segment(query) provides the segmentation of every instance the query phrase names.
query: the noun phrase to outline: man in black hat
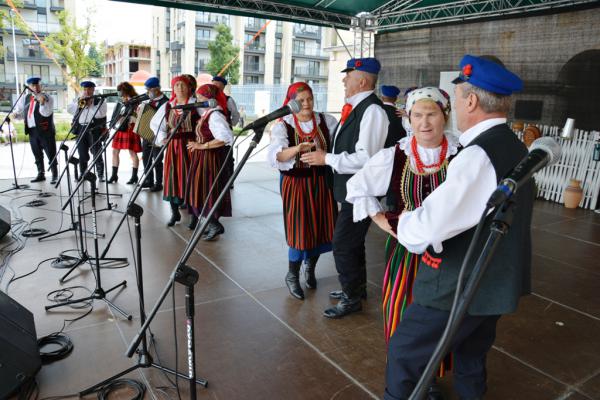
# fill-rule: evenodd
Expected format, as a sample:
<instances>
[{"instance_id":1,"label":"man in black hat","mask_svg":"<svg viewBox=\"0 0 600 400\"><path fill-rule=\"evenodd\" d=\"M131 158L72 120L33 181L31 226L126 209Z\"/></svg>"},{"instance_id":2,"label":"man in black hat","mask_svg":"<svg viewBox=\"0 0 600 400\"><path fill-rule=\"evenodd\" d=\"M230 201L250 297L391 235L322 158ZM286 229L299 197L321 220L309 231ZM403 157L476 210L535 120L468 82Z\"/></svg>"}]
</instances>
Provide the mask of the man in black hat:
<instances>
[{"instance_id":1,"label":"man in black hat","mask_svg":"<svg viewBox=\"0 0 600 400\"><path fill-rule=\"evenodd\" d=\"M56 132L53 117L53 101L52 97L42 91L41 78L37 77L30 77L26 82L31 92L24 96L16 106L13 112L13 116L24 119L25 134L29 135L29 140L37 169L37 176L30 182L36 182L45 181L44 152L50 161L55 160L51 167L52 178L51 183L56 183L58 176L58 170L55 158L56 154L56 142L55 138Z\"/></svg>"},{"instance_id":2,"label":"man in black hat","mask_svg":"<svg viewBox=\"0 0 600 400\"><path fill-rule=\"evenodd\" d=\"M96 85L90 81L83 81L80 85L82 89L82 95L67 106L67 111L71 114L76 115L79 109L81 108L78 120L73 120L75 134L79 135L85 131L85 136L79 139L78 149L79 157L79 166L82 173L87 169L91 151L94 157L102 150L102 136L106 131L106 124L107 106L106 102L98 98L93 97ZM102 183L105 179L104 172L104 161L101 155L97 161L96 165L98 178Z\"/></svg>"},{"instance_id":3,"label":"man in black hat","mask_svg":"<svg viewBox=\"0 0 600 400\"><path fill-rule=\"evenodd\" d=\"M396 106L397 99L400 92L398 87L391 85L381 85L381 99L383 103L383 107L386 112L390 123L388 136L386 140L385 147L392 147L401 139L406 137L406 132L402 125L402 119L398 114L398 110Z\"/></svg>"},{"instance_id":4,"label":"man in black hat","mask_svg":"<svg viewBox=\"0 0 600 400\"><path fill-rule=\"evenodd\" d=\"M407 308L388 346L385 400L406 399L410 396L437 344L449 318L461 266L477 224L486 207L487 201L499 183L527 154L527 149L506 124L512 93L523 88L520 78L502 66L485 58L466 55L462 60L460 76L456 79L454 109L461 134L459 139L464 148L450 163L445 181L424 200L421 206L412 211L402 213L398 222L397 239L408 251L422 255L413 287L413 303ZM531 222L534 194L533 184L531 180L522 186L512 198L516 204L512 226L497 247L495 254L481 280L477 291L451 343L454 387L461 399L482 399L486 391L486 356L495 339L497 321L501 315L514 312L521 296L530 292L531 246ZM466 276L470 275L474 263L483 246L491 225L493 214L488 214L483 230L484 234L475 247L472 261Z\"/></svg>"},{"instance_id":5,"label":"man in black hat","mask_svg":"<svg viewBox=\"0 0 600 400\"><path fill-rule=\"evenodd\" d=\"M346 201L346 182L367 162L370 157L383 148L388 134L389 121L380 100L374 92L381 65L374 57L348 60L344 80L346 103L343 108L340 122L335 132L332 148L328 154L320 150L304 153L300 160L311 165L329 165L333 170L333 190L335 200L342 205L337 217L333 240L333 254L342 290L331 292L329 297L340 300L336 305L323 311L326 318L341 318L348 314L362 310L361 298L366 298L366 264L365 239L371 220L367 219L353 223L353 205Z\"/></svg>"}]
</instances>

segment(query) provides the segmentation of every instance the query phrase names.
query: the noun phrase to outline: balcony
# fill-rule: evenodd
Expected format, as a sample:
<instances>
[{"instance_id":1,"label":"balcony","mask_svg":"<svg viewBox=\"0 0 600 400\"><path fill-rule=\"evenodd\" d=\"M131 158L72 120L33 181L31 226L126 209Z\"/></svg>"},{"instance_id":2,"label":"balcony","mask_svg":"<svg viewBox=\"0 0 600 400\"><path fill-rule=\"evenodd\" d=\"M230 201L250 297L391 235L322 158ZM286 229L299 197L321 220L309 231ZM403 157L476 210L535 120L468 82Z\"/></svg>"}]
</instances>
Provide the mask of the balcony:
<instances>
[{"instance_id":1,"label":"balcony","mask_svg":"<svg viewBox=\"0 0 600 400\"><path fill-rule=\"evenodd\" d=\"M183 48L184 46L184 44L180 42L174 41L175 42L170 42L169 49L172 50L178 50Z\"/></svg>"},{"instance_id":2,"label":"balcony","mask_svg":"<svg viewBox=\"0 0 600 400\"><path fill-rule=\"evenodd\" d=\"M58 74L59 75L42 76L42 84L44 88L52 90L65 89L66 87L65 81L62 75ZM15 84L15 73L8 73L4 75L0 75L0 86L8 88L14 88ZM19 74L18 76L21 83L25 82L28 77L26 74Z\"/></svg>"},{"instance_id":3,"label":"balcony","mask_svg":"<svg viewBox=\"0 0 600 400\"><path fill-rule=\"evenodd\" d=\"M245 26L245 30L248 31L258 32L264 25L266 22L266 20L262 19L258 20L250 20L246 22Z\"/></svg>"},{"instance_id":4,"label":"balcony","mask_svg":"<svg viewBox=\"0 0 600 400\"><path fill-rule=\"evenodd\" d=\"M210 42L210 40L202 39L196 39L195 44L195 48L198 49L208 49L208 46Z\"/></svg>"},{"instance_id":5,"label":"balcony","mask_svg":"<svg viewBox=\"0 0 600 400\"><path fill-rule=\"evenodd\" d=\"M41 50L37 50L17 49L17 61L25 62L46 63L51 64L52 60L46 56L46 54ZM6 61L15 61L15 54L8 47L5 49Z\"/></svg>"},{"instance_id":6,"label":"balcony","mask_svg":"<svg viewBox=\"0 0 600 400\"><path fill-rule=\"evenodd\" d=\"M264 64L260 63L245 63L244 65L244 69L243 73L246 74L264 74Z\"/></svg>"},{"instance_id":7,"label":"balcony","mask_svg":"<svg viewBox=\"0 0 600 400\"><path fill-rule=\"evenodd\" d=\"M321 68L316 68L300 66L301 67L295 67L294 70L294 75L299 77L318 78L327 78L327 74L325 70Z\"/></svg>"},{"instance_id":8,"label":"balcony","mask_svg":"<svg viewBox=\"0 0 600 400\"><path fill-rule=\"evenodd\" d=\"M321 37L320 30L318 27L310 26L300 27L296 25L295 25L293 30L294 34L294 36L299 37L316 39Z\"/></svg>"},{"instance_id":9,"label":"balcony","mask_svg":"<svg viewBox=\"0 0 600 400\"><path fill-rule=\"evenodd\" d=\"M308 58L329 59L329 54L318 48L294 48L291 54L295 57Z\"/></svg>"},{"instance_id":10,"label":"balcony","mask_svg":"<svg viewBox=\"0 0 600 400\"><path fill-rule=\"evenodd\" d=\"M228 16L219 16L212 14L209 15L205 14L198 14L197 12L195 19L195 24L199 26L204 26L211 27L216 25L221 24L229 25L230 21Z\"/></svg>"},{"instance_id":11,"label":"balcony","mask_svg":"<svg viewBox=\"0 0 600 400\"><path fill-rule=\"evenodd\" d=\"M33 31L37 34L41 36L45 36L51 33L58 32L60 29L60 25L57 23L39 23L36 21L29 21L25 20L25 22L29 28L29 29ZM15 33L18 35L29 35L29 32L22 31L15 26ZM9 29L7 26L5 29Z\"/></svg>"},{"instance_id":12,"label":"balcony","mask_svg":"<svg viewBox=\"0 0 600 400\"><path fill-rule=\"evenodd\" d=\"M64 0L52 0L50 6L50 10L54 12L62 11L65 9L64 4Z\"/></svg>"},{"instance_id":13,"label":"balcony","mask_svg":"<svg viewBox=\"0 0 600 400\"><path fill-rule=\"evenodd\" d=\"M265 53L265 46L263 45L259 45L257 46L253 44L253 45L248 46L244 51L246 53Z\"/></svg>"}]
</instances>

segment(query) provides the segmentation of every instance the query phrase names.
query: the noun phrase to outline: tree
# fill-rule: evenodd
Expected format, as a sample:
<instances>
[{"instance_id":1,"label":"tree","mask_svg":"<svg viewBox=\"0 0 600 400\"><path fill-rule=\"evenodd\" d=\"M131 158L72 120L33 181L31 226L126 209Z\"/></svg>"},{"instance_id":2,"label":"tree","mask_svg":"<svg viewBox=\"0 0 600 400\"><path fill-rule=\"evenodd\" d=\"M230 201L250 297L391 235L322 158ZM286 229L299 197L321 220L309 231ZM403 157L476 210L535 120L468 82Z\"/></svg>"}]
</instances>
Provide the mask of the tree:
<instances>
[{"instance_id":1,"label":"tree","mask_svg":"<svg viewBox=\"0 0 600 400\"><path fill-rule=\"evenodd\" d=\"M214 75L218 74L232 59L236 59L221 76L225 77L231 84L237 84L239 80L239 71L240 63L237 57L239 53L239 48L233 45L233 37L230 28L224 24L220 24L215 27L217 35L214 41L209 42L208 47L210 54L210 59L206 66L208 72Z\"/></svg>"},{"instance_id":2,"label":"tree","mask_svg":"<svg viewBox=\"0 0 600 400\"><path fill-rule=\"evenodd\" d=\"M96 44L92 44L89 49L87 56L89 57L93 64L92 70L90 71L89 75L93 77L101 77L103 74L103 69L104 53L102 48L98 51Z\"/></svg>"},{"instance_id":3,"label":"tree","mask_svg":"<svg viewBox=\"0 0 600 400\"><path fill-rule=\"evenodd\" d=\"M78 28L73 18L65 11L61 11L58 15L60 30L47 36L44 42L51 52L55 54L62 65L64 71L74 78L76 82L80 82L84 77L89 76L94 69L96 63L86 54L86 50L92 45L90 32L92 27L89 19L84 27Z\"/></svg>"}]
</instances>

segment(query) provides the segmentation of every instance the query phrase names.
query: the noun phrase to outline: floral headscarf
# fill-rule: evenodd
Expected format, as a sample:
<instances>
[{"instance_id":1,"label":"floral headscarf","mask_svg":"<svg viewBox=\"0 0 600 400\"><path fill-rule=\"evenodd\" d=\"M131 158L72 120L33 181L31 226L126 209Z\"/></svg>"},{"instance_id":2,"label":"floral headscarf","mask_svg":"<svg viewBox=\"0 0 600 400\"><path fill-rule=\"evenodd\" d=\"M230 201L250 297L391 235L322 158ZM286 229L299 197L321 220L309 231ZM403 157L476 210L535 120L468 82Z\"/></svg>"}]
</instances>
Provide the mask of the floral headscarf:
<instances>
[{"instance_id":1,"label":"floral headscarf","mask_svg":"<svg viewBox=\"0 0 600 400\"><path fill-rule=\"evenodd\" d=\"M450 98L447 92L439 88L435 87L423 87L412 90L408 95L406 102L406 111L409 116L412 108L417 101L424 100L430 100L435 102L440 108L447 118L450 114L451 109Z\"/></svg>"}]
</instances>

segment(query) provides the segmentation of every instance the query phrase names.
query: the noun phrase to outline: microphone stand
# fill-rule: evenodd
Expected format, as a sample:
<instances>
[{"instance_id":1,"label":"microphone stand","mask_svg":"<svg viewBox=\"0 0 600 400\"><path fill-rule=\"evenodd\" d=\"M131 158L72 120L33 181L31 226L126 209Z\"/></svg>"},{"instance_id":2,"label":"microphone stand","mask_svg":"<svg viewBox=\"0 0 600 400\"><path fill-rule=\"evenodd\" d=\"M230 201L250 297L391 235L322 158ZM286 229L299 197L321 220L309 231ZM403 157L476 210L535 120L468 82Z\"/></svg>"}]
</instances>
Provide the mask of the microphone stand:
<instances>
[{"instance_id":1,"label":"microphone stand","mask_svg":"<svg viewBox=\"0 0 600 400\"><path fill-rule=\"evenodd\" d=\"M0 190L0 194L2 194L14 190L26 190L37 191L42 192L38 189L33 189L28 186L30 185L19 185L17 178L14 154L12 137L12 133L10 129L10 125L9 125L9 142L10 148L13 173L14 182L11 188L1 191ZM10 110L5 117L3 121L0 125L0 133L4 124L8 122L10 124L10 116L19 101L27 89L27 86L23 88L14 104L12 106Z\"/></svg>"},{"instance_id":2,"label":"microphone stand","mask_svg":"<svg viewBox=\"0 0 600 400\"><path fill-rule=\"evenodd\" d=\"M74 194L84 182L86 177L91 171L94 167L97 161L104 153L106 149L110 144L116 135L117 131L114 127L118 118L115 118L111 123L108 130L112 130L112 134L110 134L103 147L99 152L95 154L93 159L88 165L86 169L82 174L81 178L78 182L75 188L73 193L67 198L66 202L61 209L64 210L70 203L72 199ZM125 107L124 114L124 118L128 119L131 115L133 111L133 105ZM107 169L105 164L105 171ZM101 101L104 101L103 97Z\"/></svg>"},{"instance_id":3,"label":"microphone stand","mask_svg":"<svg viewBox=\"0 0 600 400\"><path fill-rule=\"evenodd\" d=\"M418 400L425 399L429 387L441 361L449 351L452 341L457 332L459 327L478 288L481 280L501 240L508 232L513 220L513 200L508 200L499 206L493 218L490 228L490 232L478 259L464 287L464 291L458 291L462 285L463 274L466 273L466 267L470 257L466 258L459 275L454 303L450 313L446 327L420 379L408 400ZM474 246L479 236L476 232L470 246ZM486 218L484 214L482 221Z\"/></svg>"},{"instance_id":4,"label":"microphone stand","mask_svg":"<svg viewBox=\"0 0 600 400\"><path fill-rule=\"evenodd\" d=\"M83 298L66 301L48 306L44 306L46 311L55 308L76 303L87 302L91 300L103 300L107 305L121 314L128 320L132 320L132 316L128 314L106 298L107 294L121 287L126 287L126 282L125 280L109 289L105 291L101 285L101 274L100 257L98 256L99 250L97 230L96 205L95 199L96 185L96 177L92 172L81 178L90 182L91 190L90 196L91 200L92 229L94 234L95 268L95 277L96 285L95 289L91 295ZM64 278L79 265L92 259L85 250L83 257L60 281L64 281ZM81 219L81 212L79 217Z\"/></svg>"},{"instance_id":5,"label":"microphone stand","mask_svg":"<svg viewBox=\"0 0 600 400\"><path fill-rule=\"evenodd\" d=\"M128 202L128 208L134 203L139 195L142 191L142 185L148 175L153 170L173 138L176 131L178 131L183 121L187 116L190 111L184 109L181 117L172 131L166 139L166 143L162 145L148 170L144 169L144 172L138 181L132 193ZM100 257L105 257L108 252L111 245L121 227L128 215L125 213L117 225L111 237L108 241L105 248Z\"/></svg>"},{"instance_id":6,"label":"microphone stand","mask_svg":"<svg viewBox=\"0 0 600 400\"><path fill-rule=\"evenodd\" d=\"M196 400L195 352L194 333L194 286L198 279L198 272L186 264L197 244L207 227L209 222L225 197L227 192L261 139L264 131L264 126L255 129L255 135L246 152L242 158L206 217L195 229L180 258L173 270L168 281L151 311L127 349L126 357L132 357L140 343L145 337L145 333L156 314L175 282L182 284L186 289L185 297L187 342L188 376L190 391L190 399Z\"/></svg>"},{"instance_id":7,"label":"microphone stand","mask_svg":"<svg viewBox=\"0 0 600 400\"><path fill-rule=\"evenodd\" d=\"M156 157L151 167L144 171L142 178L138 182L129 200L126 213L121 220L115 231L116 233L127 216L134 217L136 252L136 273L139 296L140 320L141 326L146 322L146 318L144 301L142 255L141 232L141 217L144 211L142 207L135 203L135 201L141 192L141 185L144 180L146 174L151 172L155 166L158 157ZM145 331L140 342L136 345L137 349L133 350L139 355L136 364L80 392L78 396L84 396L94 392L108 383L139 368L148 368L153 367L165 372L175 375L181 378L193 380L195 394L195 384L199 384L206 387L208 383L204 380L195 376L195 369L193 369L194 373L190 376L162 366L153 362L153 359L148 350L148 343ZM198 273L191 268L189 274L181 277L186 283L192 287L190 295L186 294L186 314L192 314L191 324L193 336L193 326L194 300L193 285L198 281ZM160 152L164 152L175 133L178 131L181 124L187 117L190 111L184 109L181 117L169 136L165 145L162 146ZM194 344L188 336L188 344L191 343L193 356L193 351ZM133 353L127 357L132 357ZM105 252L108 251L108 245Z\"/></svg>"},{"instance_id":8,"label":"microphone stand","mask_svg":"<svg viewBox=\"0 0 600 400\"><path fill-rule=\"evenodd\" d=\"M85 127L82 132L78 134L78 137L69 157L69 161L73 157L76 150L77 150L80 143L82 139L88 131L96 115L104 101L102 97L100 102L96 108L89 122ZM79 118L84 108L79 108L73 120L73 122L70 133L76 125L79 124ZM55 183L55 188L58 188L60 184L65 173L65 168L63 170L56 184ZM85 173L81 173L81 181L85 177ZM77 192L79 186L77 186L73 193ZM65 209L67 205L62 207L62 210L66 210ZM66 138L61 145L62 146L66 140ZM58 155L58 151L55 157L55 159ZM70 197L72 199L72 193Z\"/></svg>"},{"instance_id":9,"label":"microphone stand","mask_svg":"<svg viewBox=\"0 0 600 400\"><path fill-rule=\"evenodd\" d=\"M73 157L69 161L68 154L68 146L62 144L59 149L60 150L64 151L66 170L67 182L67 186L68 194L71 195L72 191L71 181L70 174L70 169L69 164L73 164L75 168L75 177L78 181L78 170L77 172L78 158ZM47 234L38 238L38 241L42 241L69 231L77 231L79 227L79 222L75 220L74 210L72 202L69 205L71 224L68 228L52 233ZM86 231L82 231L90 235L93 232ZM104 237L104 234L100 234L101 237Z\"/></svg>"}]
</instances>

